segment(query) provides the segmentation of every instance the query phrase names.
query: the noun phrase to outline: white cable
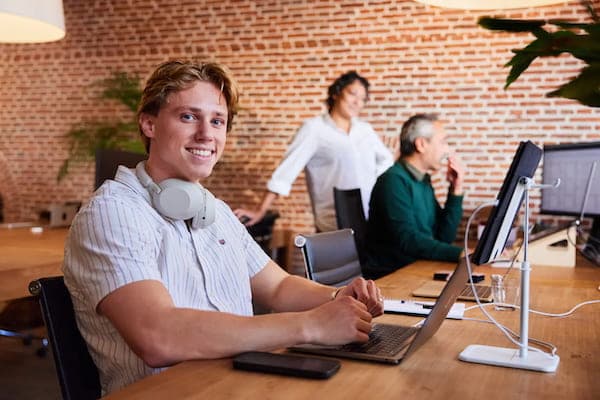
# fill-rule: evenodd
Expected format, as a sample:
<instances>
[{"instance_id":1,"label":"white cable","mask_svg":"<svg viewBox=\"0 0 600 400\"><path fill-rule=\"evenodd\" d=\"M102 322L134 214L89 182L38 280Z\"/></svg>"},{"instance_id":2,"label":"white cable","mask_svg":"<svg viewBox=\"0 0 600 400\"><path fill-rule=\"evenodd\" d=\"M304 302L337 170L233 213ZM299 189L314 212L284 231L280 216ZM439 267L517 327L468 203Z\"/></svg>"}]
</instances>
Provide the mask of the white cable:
<instances>
[{"instance_id":1,"label":"white cable","mask_svg":"<svg viewBox=\"0 0 600 400\"><path fill-rule=\"evenodd\" d=\"M563 313L558 313L556 314L533 310L530 310L530 312L541 315L551 317L562 318L568 316L574 312L576 310L581 307L585 305L600 303L600 300L589 300L591 301L586 301L578 304L568 311Z\"/></svg>"},{"instance_id":2,"label":"white cable","mask_svg":"<svg viewBox=\"0 0 600 400\"><path fill-rule=\"evenodd\" d=\"M532 338L529 338L529 341L545 347L549 348L553 356L554 356L557 350L556 346L551 343L536 339ZM493 324L493 322L488 320L476 319L478 318L463 317L463 320L471 321L475 322L488 323ZM509 328L503 325L502 325L507 331L511 333L515 338L520 339L520 335L513 331ZM486 306L492 304L485 304Z\"/></svg>"},{"instance_id":3,"label":"white cable","mask_svg":"<svg viewBox=\"0 0 600 400\"><path fill-rule=\"evenodd\" d=\"M496 206L498 202L496 199L495 201L482 204L476 208L468 219L465 231L464 244L464 252L467 269L472 292L477 304L482 312L488 319L492 323L502 332L508 340L520 348L522 347L522 344L513 339L510 330L495 320L483 306L476 291L475 285L472 279L472 270L468 253L468 235L473 219L483 208ZM527 346L527 349L541 353L553 359L554 353L549 354L540 349L531 346ZM530 341L534 341L532 338Z\"/></svg>"},{"instance_id":4,"label":"white cable","mask_svg":"<svg viewBox=\"0 0 600 400\"><path fill-rule=\"evenodd\" d=\"M563 313L550 313L531 309L529 310L531 313L549 317L560 318L566 317L570 315L579 308L585 305L595 304L600 303L600 300L590 300L578 304L571 308L570 310ZM515 304L501 303L489 303L485 304L481 304L481 307L486 307L496 305L503 307L508 307L516 309L520 309L520 306ZM477 305L465 308L464 312L480 307Z\"/></svg>"}]
</instances>

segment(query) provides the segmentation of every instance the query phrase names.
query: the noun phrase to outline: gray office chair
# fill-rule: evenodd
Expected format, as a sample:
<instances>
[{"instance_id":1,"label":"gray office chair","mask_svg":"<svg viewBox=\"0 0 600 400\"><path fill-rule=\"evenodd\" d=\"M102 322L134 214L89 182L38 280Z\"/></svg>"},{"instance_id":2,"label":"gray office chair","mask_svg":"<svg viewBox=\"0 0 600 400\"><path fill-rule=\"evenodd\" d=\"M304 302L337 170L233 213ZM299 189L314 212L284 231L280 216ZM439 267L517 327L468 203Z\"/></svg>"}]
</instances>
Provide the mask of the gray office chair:
<instances>
[{"instance_id":1,"label":"gray office chair","mask_svg":"<svg viewBox=\"0 0 600 400\"><path fill-rule=\"evenodd\" d=\"M365 262L367 222L364 212L360 189L356 189L342 190L334 187L334 201L336 213L337 229L344 229L349 228L353 230L354 234L354 238L359 258L361 264Z\"/></svg>"},{"instance_id":2,"label":"gray office chair","mask_svg":"<svg viewBox=\"0 0 600 400\"><path fill-rule=\"evenodd\" d=\"M101 394L101 389L98 371L88 351L87 346L78 329L70 295L64 283L63 277L40 278L30 283L29 288L32 295L38 296L43 316L47 329L63 399L68 400L79 400L98 399Z\"/></svg>"},{"instance_id":3,"label":"gray office chair","mask_svg":"<svg viewBox=\"0 0 600 400\"><path fill-rule=\"evenodd\" d=\"M347 284L355 278L361 276L361 268L354 239L353 232L350 228L336 231L318 233L310 235L298 235L295 239L295 245L301 249L304 257L306 272L308 278L314 281L324 284L339 287Z\"/></svg>"}]
</instances>

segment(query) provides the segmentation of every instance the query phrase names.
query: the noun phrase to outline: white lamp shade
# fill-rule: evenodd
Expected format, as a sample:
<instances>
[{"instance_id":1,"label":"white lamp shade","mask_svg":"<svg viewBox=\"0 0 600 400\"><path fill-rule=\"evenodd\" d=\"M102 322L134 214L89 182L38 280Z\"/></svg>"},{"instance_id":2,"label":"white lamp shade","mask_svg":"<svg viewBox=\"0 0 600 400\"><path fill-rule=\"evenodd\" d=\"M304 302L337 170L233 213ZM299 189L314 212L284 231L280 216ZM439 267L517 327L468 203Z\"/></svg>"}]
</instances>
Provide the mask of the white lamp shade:
<instances>
[{"instance_id":1,"label":"white lamp shade","mask_svg":"<svg viewBox=\"0 0 600 400\"><path fill-rule=\"evenodd\" d=\"M65 35L65 26L62 0L0 0L0 42L9 43L33 43L48 42L62 39Z\"/></svg>"},{"instance_id":2,"label":"white lamp shade","mask_svg":"<svg viewBox=\"0 0 600 400\"><path fill-rule=\"evenodd\" d=\"M474 10L487 10L506 9L527 8L562 3L566 2L566 0L416 0L417 2L430 5L446 8Z\"/></svg>"}]
</instances>

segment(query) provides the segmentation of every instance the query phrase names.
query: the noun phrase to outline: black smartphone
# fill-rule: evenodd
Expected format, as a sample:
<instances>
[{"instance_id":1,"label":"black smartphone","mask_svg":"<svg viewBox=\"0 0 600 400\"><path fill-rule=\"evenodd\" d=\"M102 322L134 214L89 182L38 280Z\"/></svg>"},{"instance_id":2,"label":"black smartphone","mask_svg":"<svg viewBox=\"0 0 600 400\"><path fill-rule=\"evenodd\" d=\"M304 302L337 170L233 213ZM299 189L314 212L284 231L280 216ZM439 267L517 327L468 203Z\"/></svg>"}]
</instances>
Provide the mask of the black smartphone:
<instances>
[{"instance_id":1,"label":"black smartphone","mask_svg":"<svg viewBox=\"0 0 600 400\"><path fill-rule=\"evenodd\" d=\"M233 367L237 369L286 375L309 378L322 379L328 378L335 374L340 368L340 361L338 360L299 355L282 354L265 352L245 352L233 358Z\"/></svg>"}]
</instances>

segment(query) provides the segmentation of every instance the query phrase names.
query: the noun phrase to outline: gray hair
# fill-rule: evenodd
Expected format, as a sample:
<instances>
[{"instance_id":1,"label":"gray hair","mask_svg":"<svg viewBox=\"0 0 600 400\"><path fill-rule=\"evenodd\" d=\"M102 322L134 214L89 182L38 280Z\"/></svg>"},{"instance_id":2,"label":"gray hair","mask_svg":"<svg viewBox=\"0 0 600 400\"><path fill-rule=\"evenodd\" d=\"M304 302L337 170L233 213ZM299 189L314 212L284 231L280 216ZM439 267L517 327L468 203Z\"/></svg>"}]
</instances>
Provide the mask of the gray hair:
<instances>
[{"instance_id":1,"label":"gray hair","mask_svg":"<svg viewBox=\"0 0 600 400\"><path fill-rule=\"evenodd\" d=\"M434 124L438 119L438 114L431 113L427 114L417 114L409 118L402 126L400 137L400 146L401 156L407 156L412 154L416 151L415 144L416 139L420 137L430 138L434 133Z\"/></svg>"}]
</instances>

